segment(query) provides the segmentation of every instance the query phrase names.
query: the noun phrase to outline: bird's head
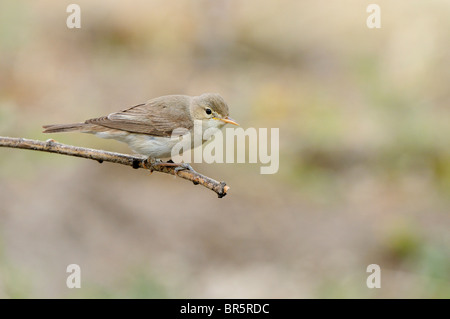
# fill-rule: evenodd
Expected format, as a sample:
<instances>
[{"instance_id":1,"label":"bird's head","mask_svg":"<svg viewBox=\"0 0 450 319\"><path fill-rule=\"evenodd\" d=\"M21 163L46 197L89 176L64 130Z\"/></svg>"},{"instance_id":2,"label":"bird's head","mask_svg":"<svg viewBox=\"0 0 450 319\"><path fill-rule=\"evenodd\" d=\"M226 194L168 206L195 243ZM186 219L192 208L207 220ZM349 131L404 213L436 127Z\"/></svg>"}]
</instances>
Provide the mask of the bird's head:
<instances>
[{"instance_id":1,"label":"bird's head","mask_svg":"<svg viewBox=\"0 0 450 319\"><path fill-rule=\"evenodd\" d=\"M194 97L192 101L191 108L191 113L194 120L201 120L205 123L207 127L215 127L219 128L228 123L228 124L239 125L236 121L229 117L229 111L228 106L224 100L219 94L213 93L206 93L199 96Z\"/></svg>"}]
</instances>

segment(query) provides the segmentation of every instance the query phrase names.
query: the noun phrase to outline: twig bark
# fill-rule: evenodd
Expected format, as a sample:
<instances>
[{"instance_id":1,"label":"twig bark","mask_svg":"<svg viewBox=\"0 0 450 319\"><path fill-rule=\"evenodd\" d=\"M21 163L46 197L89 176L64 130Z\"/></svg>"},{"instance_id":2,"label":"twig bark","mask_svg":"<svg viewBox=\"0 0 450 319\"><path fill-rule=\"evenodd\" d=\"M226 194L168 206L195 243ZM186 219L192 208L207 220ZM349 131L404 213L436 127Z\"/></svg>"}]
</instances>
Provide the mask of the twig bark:
<instances>
[{"instance_id":1,"label":"twig bark","mask_svg":"<svg viewBox=\"0 0 450 319\"><path fill-rule=\"evenodd\" d=\"M175 171L175 167L158 165L140 157L94 149L73 146L60 143L53 140L42 141L22 138L0 137L0 147L16 148L47 152L96 160L100 163L105 162L110 162L130 166L136 169L143 168L155 171L178 176L184 179L191 181L196 185L199 184L217 193L218 197L220 198L226 195L229 188L225 182L219 182L193 170L185 170Z\"/></svg>"}]
</instances>

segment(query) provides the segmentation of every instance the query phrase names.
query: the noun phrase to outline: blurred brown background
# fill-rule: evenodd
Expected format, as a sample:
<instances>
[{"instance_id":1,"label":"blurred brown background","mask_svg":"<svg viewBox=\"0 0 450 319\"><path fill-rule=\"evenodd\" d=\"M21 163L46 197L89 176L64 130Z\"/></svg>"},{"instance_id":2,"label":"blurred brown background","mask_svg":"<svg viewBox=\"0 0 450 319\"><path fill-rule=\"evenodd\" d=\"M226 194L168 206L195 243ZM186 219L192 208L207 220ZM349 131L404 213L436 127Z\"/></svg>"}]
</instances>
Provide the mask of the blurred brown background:
<instances>
[{"instance_id":1,"label":"blurred brown background","mask_svg":"<svg viewBox=\"0 0 450 319\"><path fill-rule=\"evenodd\" d=\"M73 1L1 1L0 5L0 135L42 139L54 138L63 143L130 153L126 145L81 134L42 135L42 124L75 122L102 115L166 94L198 94L218 91L229 103L232 116L244 127L280 127L280 172L274 175L259 175L259 165L227 164L194 164L195 169L231 185L230 194L221 200L208 190L170 176L111 164L23 150L0 149L0 298L37 297L282 298L343 297L372 298L450 297L450 88L450 3L446 1L375 1L381 8L381 30L366 27L368 1L235 1L76 1L81 7L81 29L66 28L66 7ZM81 265L82 289L66 288L66 265L74 263ZM366 288L366 267L373 262L381 267L381 289Z\"/></svg>"}]
</instances>

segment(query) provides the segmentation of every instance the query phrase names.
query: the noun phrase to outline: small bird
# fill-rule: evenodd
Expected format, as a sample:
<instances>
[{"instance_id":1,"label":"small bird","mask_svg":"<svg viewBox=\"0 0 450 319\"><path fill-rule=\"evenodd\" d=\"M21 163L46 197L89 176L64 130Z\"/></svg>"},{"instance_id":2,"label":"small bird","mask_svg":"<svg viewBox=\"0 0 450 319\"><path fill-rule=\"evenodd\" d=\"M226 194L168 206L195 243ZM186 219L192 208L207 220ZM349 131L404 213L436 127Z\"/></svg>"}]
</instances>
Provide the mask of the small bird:
<instances>
[{"instance_id":1,"label":"small bird","mask_svg":"<svg viewBox=\"0 0 450 319\"><path fill-rule=\"evenodd\" d=\"M153 159L171 158L171 149L179 142L171 137L173 132L180 129L192 133L194 128L194 120L202 120L202 131L211 128L222 128L226 123L237 125L239 124L229 117L229 110L227 104L219 94L213 93L206 93L199 96L173 95L162 96L134 106L124 110L101 117L87 120L83 123L45 125L43 133L75 132L90 133L102 138L113 139L126 143L131 149L137 153Z\"/></svg>"}]
</instances>

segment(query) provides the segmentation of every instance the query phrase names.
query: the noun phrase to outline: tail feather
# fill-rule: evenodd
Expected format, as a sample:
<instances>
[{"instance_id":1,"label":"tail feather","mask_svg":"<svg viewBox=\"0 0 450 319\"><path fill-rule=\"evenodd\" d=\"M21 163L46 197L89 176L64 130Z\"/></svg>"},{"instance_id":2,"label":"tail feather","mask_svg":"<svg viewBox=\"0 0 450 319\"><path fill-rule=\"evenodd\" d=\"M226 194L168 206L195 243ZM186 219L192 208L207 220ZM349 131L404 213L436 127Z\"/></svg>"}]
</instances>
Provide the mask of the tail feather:
<instances>
[{"instance_id":1,"label":"tail feather","mask_svg":"<svg viewBox=\"0 0 450 319\"><path fill-rule=\"evenodd\" d=\"M89 124L83 123L75 123L71 124L63 124L45 125L43 126L44 130L43 133L52 133L65 132L80 131L84 131Z\"/></svg>"}]
</instances>

